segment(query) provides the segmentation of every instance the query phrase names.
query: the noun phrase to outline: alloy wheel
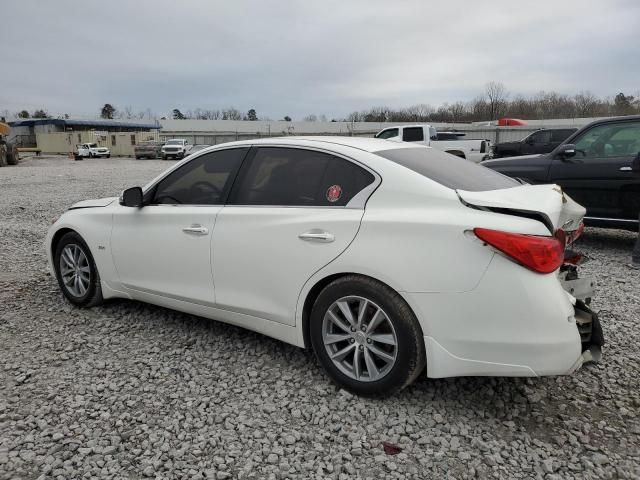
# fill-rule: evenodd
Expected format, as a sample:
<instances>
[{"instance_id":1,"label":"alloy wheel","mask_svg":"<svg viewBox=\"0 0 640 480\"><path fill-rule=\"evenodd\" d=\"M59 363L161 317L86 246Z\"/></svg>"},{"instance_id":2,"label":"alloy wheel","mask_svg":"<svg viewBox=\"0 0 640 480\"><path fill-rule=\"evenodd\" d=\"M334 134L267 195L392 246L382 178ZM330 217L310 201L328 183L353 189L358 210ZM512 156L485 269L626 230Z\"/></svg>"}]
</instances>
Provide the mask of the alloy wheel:
<instances>
[{"instance_id":1,"label":"alloy wheel","mask_svg":"<svg viewBox=\"0 0 640 480\"><path fill-rule=\"evenodd\" d=\"M67 244L61 252L59 261L60 267L60 273L64 285L68 292L77 297L83 297L89 288L91 276L91 271L88 259L82 248L76 244Z\"/></svg>"},{"instance_id":2,"label":"alloy wheel","mask_svg":"<svg viewBox=\"0 0 640 480\"><path fill-rule=\"evenodd\" d=\"M322 333L322 340L328 355L333 363L342 373L355 380L365 382L370 382L379 380L389 373L396 361L398 340L392 322L382 308L372 301L366 298L358 296L346 296L335 301L327 310L323 318Z\"/></svg>"}]
</instances>

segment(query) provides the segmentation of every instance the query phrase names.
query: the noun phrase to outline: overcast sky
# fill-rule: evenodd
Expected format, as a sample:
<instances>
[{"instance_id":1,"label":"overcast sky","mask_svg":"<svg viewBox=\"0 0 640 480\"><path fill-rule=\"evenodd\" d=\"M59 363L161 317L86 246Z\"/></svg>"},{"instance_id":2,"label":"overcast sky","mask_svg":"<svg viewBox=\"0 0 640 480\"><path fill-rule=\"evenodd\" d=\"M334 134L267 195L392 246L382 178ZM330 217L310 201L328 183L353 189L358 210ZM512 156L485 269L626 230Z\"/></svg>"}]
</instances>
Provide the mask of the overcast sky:
<instances>
[{"instance_id":1,"label":"overcast sky","mask_svg":"<svg viewBox=\"0 0 640 480\"><path fill-rule=\"evenodd\" d=\"M501 81L511 93L533 94L543 89L573 94L586 89L600 96L612 96L621 91L631 95L640 91L640 0L574 0L496 1L458 0L453 2L352 0L311 1L113 0L18 0L2 2L0 30L0 112L44 108L53 114L96 115L104 103L141 110L151 109L162 117L175 107L182 109L235 107L244 112L253 106L259 115L277 119L289 114L296 120L310 113L339 118L352 111L380 105L394 107L470 100L482 92L487 81Z\"/></svg>"}]
</instances>

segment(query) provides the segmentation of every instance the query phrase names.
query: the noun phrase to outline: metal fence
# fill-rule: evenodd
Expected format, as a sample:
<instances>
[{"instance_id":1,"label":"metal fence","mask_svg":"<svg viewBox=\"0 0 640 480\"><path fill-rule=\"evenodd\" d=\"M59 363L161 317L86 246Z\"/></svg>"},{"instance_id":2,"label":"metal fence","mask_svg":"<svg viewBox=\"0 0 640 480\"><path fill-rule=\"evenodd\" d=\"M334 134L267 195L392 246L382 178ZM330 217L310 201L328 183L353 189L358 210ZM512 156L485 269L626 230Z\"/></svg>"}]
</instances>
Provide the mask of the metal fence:
<instances>
[{"instance_id":1,"label":"metal fence","mask_svg":"<svg viewBox=\"0 0 640 480\"><path fill-rule=\"evenodd\" d=\"M183 138L194 144L214 145L234 141L264 138L283 137L283 132L240 132L218 131L202 132L168 131L162 130L159 137L162 142L174 138ZM470 126L466 128L456 128L458 132L465 133L464 139L486 139L494 143L513 141L518 141L541 128L537 127L484 127ZM375 130L351 130L346 136L372 137L379 131ZM313 133L307 133L303 135L317 135L330 136L345 135L345 133L327 132L318 131Z\"/></svg>"}]
</instances>

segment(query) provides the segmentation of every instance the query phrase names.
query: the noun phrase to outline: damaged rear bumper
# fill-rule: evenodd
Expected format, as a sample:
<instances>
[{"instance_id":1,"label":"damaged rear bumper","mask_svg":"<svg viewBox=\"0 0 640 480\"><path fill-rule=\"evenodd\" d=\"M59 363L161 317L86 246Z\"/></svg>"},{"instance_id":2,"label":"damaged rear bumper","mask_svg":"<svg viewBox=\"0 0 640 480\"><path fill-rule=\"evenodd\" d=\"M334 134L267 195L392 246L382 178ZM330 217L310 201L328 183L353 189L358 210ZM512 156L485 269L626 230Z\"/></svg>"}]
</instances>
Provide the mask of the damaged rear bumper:
<instances>
[{"instance_id":1,"label":"damaged rear bumper","mask_svg":"<svg viewBox=\"0 0 640 480\"><path fill-rule=\"evenodd\" d=\"M602 348L605 343L601 324L598 315L589 306L594 294L594 283L592 279L588 278L578 278L576 269L573 267L560 273L559 279L561 284L567 293L574 307L576 326L580 336L582 353L571 370L574 371L584 364L590 362L599 362L602 355Z\"/></svg>"}]
</instances>

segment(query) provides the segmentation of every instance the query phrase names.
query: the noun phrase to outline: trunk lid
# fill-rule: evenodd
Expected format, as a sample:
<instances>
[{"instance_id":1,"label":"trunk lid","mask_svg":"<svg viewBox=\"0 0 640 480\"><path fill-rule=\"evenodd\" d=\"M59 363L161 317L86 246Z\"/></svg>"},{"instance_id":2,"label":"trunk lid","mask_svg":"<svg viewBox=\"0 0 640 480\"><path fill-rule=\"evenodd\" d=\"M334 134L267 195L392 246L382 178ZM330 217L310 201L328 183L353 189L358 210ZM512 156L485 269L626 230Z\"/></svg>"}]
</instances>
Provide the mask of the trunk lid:
<instances>
[{"instance_id":1,"label":"trunk lid","mask_svg":"<svg viewBox=\"0 0 640 480\"><path fill-rule=\"evenodd\" d=\"M463 204L475 208L485 209L499 213L535 218L543 222L552 233L559 229L569 232L576 230L580 225L587 210L577 203L562 191L561 186L550 184L546 185L525 185L504 189L485 191L473 191L455 190Z\"/></svg>"}]
</instances>

